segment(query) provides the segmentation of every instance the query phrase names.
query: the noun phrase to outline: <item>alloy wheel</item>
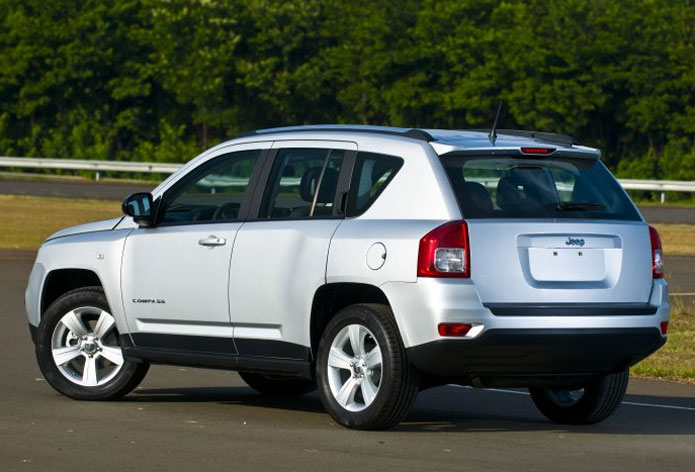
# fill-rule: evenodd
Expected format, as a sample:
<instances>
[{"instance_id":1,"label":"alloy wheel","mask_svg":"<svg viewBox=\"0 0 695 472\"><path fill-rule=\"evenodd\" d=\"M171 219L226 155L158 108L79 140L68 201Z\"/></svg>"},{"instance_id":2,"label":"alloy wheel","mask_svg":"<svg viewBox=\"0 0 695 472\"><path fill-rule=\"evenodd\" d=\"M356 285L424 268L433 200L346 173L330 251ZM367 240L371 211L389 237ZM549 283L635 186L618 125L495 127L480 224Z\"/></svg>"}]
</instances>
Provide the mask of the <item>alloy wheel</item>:
<instances>
[{"instance_id":1,"label":"alloy wheel","mask_svg":"<svg viewBox=\"0 0 695 472\"><path fill-rule=\"evenodd\" d=\"M116 376L123 366L124 362L123 354L119 344L118 332L115 326L115 320L111 314L99 308L93 307L81 307L70 311L61 317L53 332L51 346L52 356L56 366L62 375L75 384L87 387L94 387L102 385L108 382Z\"/></svg>"},{"instance_id":2,"label":"alloy wheel","mask_svg":"<svg viewBox=\"0 0 695 472\"><path fill-rule=\"evenodd\" d=\"M348 411L357 412L364 410L372 403L378 394L382 378L382 354L381 349L373 333L363 325L357 324L351 324L341 329L331 343L327 366L330 389L336 402Z\"/></svg>"}]
</instances>

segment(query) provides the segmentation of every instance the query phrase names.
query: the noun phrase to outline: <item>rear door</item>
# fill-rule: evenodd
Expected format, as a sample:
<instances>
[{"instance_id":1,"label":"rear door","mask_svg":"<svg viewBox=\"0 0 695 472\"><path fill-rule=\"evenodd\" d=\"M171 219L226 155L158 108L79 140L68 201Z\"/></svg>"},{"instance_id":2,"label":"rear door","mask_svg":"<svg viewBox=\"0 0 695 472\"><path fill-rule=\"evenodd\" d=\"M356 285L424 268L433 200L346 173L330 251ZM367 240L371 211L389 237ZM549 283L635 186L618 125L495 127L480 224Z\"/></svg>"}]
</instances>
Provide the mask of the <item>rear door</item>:
<instances>
[{"instance_id":1,"label":"rear door","mask_svg":"<svg viewBox=\"0 0 695 472\"><path fill-rule=\"evenodd\" d=\"M231 264L229 297L235 341L240 355L308 360L310 351L309 322L314 293L325 281L327 257L331 238L343 220L339 207L347 190L349 173L357 146L350 142L306 141L282 141L275 143L254 199L251 219L241 228L237 236Z\"/></svg>"},{"instance_id":2,"label":"rear door","mask_svg":"<svg viewBox=\"0 0 695 472\"><path fill-rule=\"evenodd\" d=\"M589 159L502 157L444 158L444 163L468 224L471 249L471 275L483 303L491 305L518 304L629 304L639 305L648 302L652 286L651 263L651 250L648 227L627 196L602 163Z\"/></svg>"}]
</instances>

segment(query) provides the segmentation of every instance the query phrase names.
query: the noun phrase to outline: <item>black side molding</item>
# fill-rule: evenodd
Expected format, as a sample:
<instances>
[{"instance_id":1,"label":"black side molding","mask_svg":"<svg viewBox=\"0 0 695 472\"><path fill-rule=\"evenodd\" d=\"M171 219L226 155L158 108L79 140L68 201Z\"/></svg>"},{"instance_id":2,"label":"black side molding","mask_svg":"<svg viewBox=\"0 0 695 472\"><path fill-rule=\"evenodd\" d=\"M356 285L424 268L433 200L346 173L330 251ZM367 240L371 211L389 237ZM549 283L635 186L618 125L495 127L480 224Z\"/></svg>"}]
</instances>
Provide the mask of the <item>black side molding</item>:
<instances>
[{"instance_id":1,"label":"black side molding","mask_svg":"<svg viewBox=\"0 0 695 472\"><path fill-rule=\"evenodd\" d=\"M305 361L311 361L311 348L288 342L273 340L234 338L201 336L143 333L132 333L131 336L133 343L131 347L165 350L177 350L181 351L225 355L235 355Z\"/></svg>"},{"instance_id":2,"label":"black side molding","mask_svg":"<svg viewBox=\"0 0 695 472\"><path fill-rule=\"evenodd\" d=\"M657 311L658 307L647 303L573 303L539 304L496 303L498 304L483 304L486 308L490 309L493 314L499 316L607 316L630 315L654 315Z\"/></svg>"},{"instance_id":3,"label":"black side molding","mask_svg":"<svg viewBox=\"0 0 695 472\"><path fill-rule=\"evenodd\" d=\"M237 355L237 350L233 338L181 335L158 334L152 333L135 333L131 335L135 347L163 350L177 350L193 352L226 355Z\"/></svg>"},{"instance_id":4,"label":"black side molding","mask_svg":"<svg viewBox=\"0 0 695 472\"><path fill-rule=\"evenodd\" d=\"M179 350L169 350L149 348L124 347L124 355L127 360L151 362L155 364L174 365L231 370L250 372L285 375L312 379L311 363L306 361L254 357L183 351Z\"/></svg>"},{"instance_id":5,"label":"black side molding","mask_svg":"<svg viewBox=\"0 0 695 472\"><path fill-rule=\"evenodd\" d=\"M145 333L134 333L120 336L125 358L135 361L145 361L158 364L180 365L286 375L312 379L312 355L309 347L287 342L271 340L238 339L215 337Z\"/></svg>"},{"instance_id":6,"label":"black side molding","mask_svg":"<svg viewBox=\"0 0 695 472\"><path fill-rule=\"evenodd\" d=\"M306 361L311 361L311 349L301 345L280 341L237 338L234 340L240 355L245 356Z\"/></svg>"}]
</instances>

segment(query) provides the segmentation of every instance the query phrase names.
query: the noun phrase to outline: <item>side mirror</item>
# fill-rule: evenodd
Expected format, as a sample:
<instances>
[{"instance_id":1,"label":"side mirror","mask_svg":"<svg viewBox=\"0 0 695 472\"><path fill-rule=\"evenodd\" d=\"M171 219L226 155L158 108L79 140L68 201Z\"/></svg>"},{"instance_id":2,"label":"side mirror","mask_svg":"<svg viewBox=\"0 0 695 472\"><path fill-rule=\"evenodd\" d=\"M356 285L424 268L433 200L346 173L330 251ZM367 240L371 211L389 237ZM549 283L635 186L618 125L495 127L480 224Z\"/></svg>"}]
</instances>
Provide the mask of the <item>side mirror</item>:
<instances>
[{"instance_id":1,"label":"side mirror","mask_svg":"<svg viewBox=\"0 0 695 472\"><path fill-rule=\"evenodd\" d=\"M132 217L137 224L143 227L150 227L154 225L154 213L152 194L145 192L140 192L129 196L122 204L122 210L125 215Z\"/></svg>"}]
</instances>

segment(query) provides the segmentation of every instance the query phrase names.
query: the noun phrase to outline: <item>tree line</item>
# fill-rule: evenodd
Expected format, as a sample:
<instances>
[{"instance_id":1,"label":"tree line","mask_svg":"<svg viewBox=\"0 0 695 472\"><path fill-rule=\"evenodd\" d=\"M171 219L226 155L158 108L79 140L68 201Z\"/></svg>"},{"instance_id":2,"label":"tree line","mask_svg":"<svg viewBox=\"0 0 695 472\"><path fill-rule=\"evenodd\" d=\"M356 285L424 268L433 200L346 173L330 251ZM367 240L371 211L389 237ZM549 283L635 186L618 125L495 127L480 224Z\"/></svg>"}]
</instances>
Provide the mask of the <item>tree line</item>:
<instances>
[{"instance_id":1,"label":"tree line","mask_svg":"<svg viewBox=\"0 0 695 472\"><path fill-rule=\"evenodd\" d=\"M0 0L0 155L182 162L216 143L250 129L297 124L328 123L380 124L411 127L490 128L499 101L505 102L499 127L543 130L570 134L585 144L602 148L605 162L622 176L695 180L695 2L691 0L367 0Z\"/></svg>"}]
</instances>

